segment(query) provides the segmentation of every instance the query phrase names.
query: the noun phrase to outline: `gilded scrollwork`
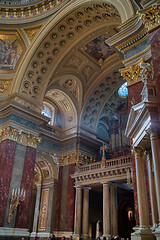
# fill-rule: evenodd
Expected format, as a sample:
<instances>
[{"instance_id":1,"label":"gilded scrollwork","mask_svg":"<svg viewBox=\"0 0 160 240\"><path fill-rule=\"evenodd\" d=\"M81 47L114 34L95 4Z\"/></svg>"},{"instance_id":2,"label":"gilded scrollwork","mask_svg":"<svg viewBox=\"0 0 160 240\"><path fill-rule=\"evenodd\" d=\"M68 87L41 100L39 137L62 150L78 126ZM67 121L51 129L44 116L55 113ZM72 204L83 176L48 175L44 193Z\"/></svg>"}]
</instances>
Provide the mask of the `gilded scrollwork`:
<instances>
[{"instance_id":1,"label":"gilded scrollwork","mask_svg":"<svg viewBox=\"0 0 160 240\"><path fill-rule=\"evenodd\" d=\"M32 148L37 148L37 145L40 143L41 139L40 137L36 137L32 135L29 133L27 136L27 146L34 147Z\"/></svg>"},{"instance_id":2,"label":"gilded scrollwork","mask_svg":"<svg viewBox=\"0 0 160 240\"><path fill-rule=\"evenodd\" d=\"M12 140L18 143L23 145L28 146L35 148L37 148L37 145L40 143L41 139L40 137L33 136L33 135L29 133L27 134L23 133L22 130L19 130L14 128L10 126L7 127L3 129L0 129L0 142L1 142L7 139Z\"/></svg>"},{"instance_id":3,"label":"gilded scrollwork","mask_svg":"<svg viewBox=\"0 0 160 240\"><path fill-rule=\"evenodd\" d=\"M6 139L13 140L13 141L22 143L22 138L23 138L22 134L22 130L18 130L13 128L9 126L9 127L2 129L0 129L0 142L6 140Z\"/></svg>"},{"instance_id":4,"label":"gilded scrollwork","mask_svg":"<svg viewBox=\"0 0 160 240\"><path fill-rule=\"evenodd\" d=\"M143 10L139 11L139 14L141 18L149 32L153 30L159 26L160 24L160 2L158 2Z\"/></svg>"},{"instance_id":5,"label":"gilded scrollwork","mask_svg":"<svg viewBox=\"0 0 160 240\"><path fill-rule=\"evenodd\" d=\"M129 86L136 83L141 81L140 71L141 72L140 64L144 62L144 59L140 59L137 63L131 66L121 69L120 70L122 77L127 81L127 85Z\"/></svg>"}]
</instances>

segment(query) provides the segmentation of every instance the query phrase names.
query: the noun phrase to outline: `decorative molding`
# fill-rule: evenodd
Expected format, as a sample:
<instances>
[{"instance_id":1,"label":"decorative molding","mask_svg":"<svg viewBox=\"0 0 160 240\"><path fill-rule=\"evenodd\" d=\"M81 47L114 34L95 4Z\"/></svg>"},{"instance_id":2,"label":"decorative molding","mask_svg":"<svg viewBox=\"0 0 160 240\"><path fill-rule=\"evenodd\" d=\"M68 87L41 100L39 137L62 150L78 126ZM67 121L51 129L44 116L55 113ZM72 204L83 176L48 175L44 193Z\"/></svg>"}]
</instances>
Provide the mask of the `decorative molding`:
<instances>
[{"instance_id":1,"label":"decorative molding","mask_svg":"<svg viewBox=\"0 0 160 240\"><path fill-rule=\"evenodd\" d=\"M123 78L127 81L127 85L129 86L141 81L141 76L139 75L141 71L140 64L143 63L144 63L144 59L143 58L141 59L135 64L131 66L124 68L120 69L121 74Z\"/></svg>"},{"instance_id":2,"label":"decorative molding","mask_svg":"<svg viewBox=\"0 0 160 240\"><path fill-rule=\"evenodd\" d=\"M59 0L53 1L55 0L47 1L49 0L44 0L37 3L33 3L29 5L26 4L19 6L14 5L14 8L12 5L8 5L7 8L5 3L5 5L1 4L0 7L0 17L1 21L3 20L12 21L20 23L23 21L21 20L32 19L37 19L37 17L43 18L47 15L46 14L48 15L55 11L69 1L70 0Z\"/></svg>"},{"instance_id":3,"label":"decorative molding","mask_svg":"<svg viewBox=\"0 0 160 240\"><path fill-rule=\"evenodd\" d=\"M144 23L146 28L147 28L148 32L150 32L154 30L156 30L154 29L160 26L160 1L158 1L158 2L144 9L139 11L140 18L141 18Z\"/></svg>"},{"instance_id":4,"label":"decorative molding","mask_svg":"<svg viewBox=\"0 0 160 240\"><path fill-rule=\"evenodd\" d=\"M23 28L23 30L27 35L29 38L31 42L32 40L35 36L42 26L42 25L43 24L39 25L27 28Z\"/></svg>"},{"instance_id":5,"label":"decorative molding","mask_svg":"<svg viewBox=\"0 0 160 240\"><path fill-rule=\"evenodd\" d=\"M123 53L128 50L139 44L145 40L148 36L148 34L145 28L143 29L135 35L125 41L120 44L116 46L117 49Z\"/></svg>"},{"instance_id":6,"label":"decorative molding","mask_svg":"<svg viewBox=\"0 0 160 240\"><path fill-rule=\"evenodd\" d=\"M123 61L123 63L126 67L130 65L135 64L138 60L143 58L145 59L149 59L151 56L151 51L150 44L146 49L135 55Z\"/></svg>"},{"instance_id":7,"label":"decorative molding","mask_svg":"<svg viewBox=\"0 0 160 240\"><path fill-rule=\"evenodd\" d=\"M29 133L27 134L23 133L22 130L19 130L9 126L10 127L8 127L4 129L0 129L0 142L1 142L8 139L16 142L25 146L29 146L33 148L37 148L38 144L40 143L41 139L40 137L33 136L33 135Z\"/></svg>"}]
</instances>

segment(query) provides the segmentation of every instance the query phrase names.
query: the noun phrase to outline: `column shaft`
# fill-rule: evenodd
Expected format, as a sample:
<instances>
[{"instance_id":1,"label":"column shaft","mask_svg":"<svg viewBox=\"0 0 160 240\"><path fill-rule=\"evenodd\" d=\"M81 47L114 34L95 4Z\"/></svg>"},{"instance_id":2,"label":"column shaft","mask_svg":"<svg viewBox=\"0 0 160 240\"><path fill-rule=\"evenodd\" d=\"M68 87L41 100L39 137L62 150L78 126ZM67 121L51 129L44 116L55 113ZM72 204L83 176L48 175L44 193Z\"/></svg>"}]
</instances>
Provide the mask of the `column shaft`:
<instances>
[{"instance_id":1,"label":"column shaft","mask_svg":"<svg viewBox=\"0 0 160 240\"><path fill-rule=\"evenodd\" d=\"M109 189L109 185L110 184L107 183L103 184L103 235L107 237L108 236L110 236L110 202Z\"/></svg>"},{"instance_id":2,"label":"column shaft","mask_svg":"<svg viewBox=\"0 0 160 240\"><path fill-rule=\"evenodd\" d=\"M149 216L148 212L147 197L145 182L144 175L144 169L142 156L142 152L140 149L136 149L135 152L135 156L136 172L137 186L138 202L139 216L140 224L140 228L148 227L149 225Z\"/></svg>"},{"instance_id":3,"label":"column shaft","mask_svg":"<svg viewBox=\"0 0 160 240\"><path fill-rule=\"evenodd\" d=\"M151 141L152 155L154 170L155 181L156 191L157 200L158 208L158 212L159 222L160 224L160 153L159 148L160 146L158 136L155 132L151 132L150 137Z\"/></svg>"},{"instance_id":4,"label":"column shaft","mask_svg":"<svg viewBox=\"0 0 160 240\"><path fill-rule=\"evenodd\" d=\"M84 188L83 193L83 215L82 228L82 232L84 236L88 236L88 232L89 220L89 188Z\"/></svg>"},{"instance_id":5,"label":"column shaft","mask_svg":"<svg viewBox=\"0 0 160 240\"><path fill-rule=\"evenodd\" d=\"M114 184L113 183L110 187L111 193L111 231L112 235L118 235L118 226L117 217L118 219L117 214L116 198L116 189Z\"/></svg>"},{"instance_id":6,"label":"column shaft","mask_svg":"<svg viewBox=\"0 0 160 240\"><path fill-rule=\"evenodd\" d=\"M81 187L77 187L76 190L76 194L75 209L75 216L74 229L74 233L75 235L79 235L81 232L81 220L82 204L82 189Z\"/></svg>"},{"instance_id":7,"label":"column shaft","mask_svg":"<svg viewBox=\"0 0 160 240\"><path fill-rule=\"evenodd\" d=\"M155 186L154 175L152 171L152 164L151 160L152 161L151 155L148 151L147 155L148 165L148 170L149 182L150 196L151 204L152 216L152 220L153 226L157 226L156 225L158 222L158 217L157 204L156 193Z\"/></svg>"},{"instance_id":8,"label":"column shaft","mask_svg":"<svg viewBox=\"0 0 160 240\"><path fill-rule=\"evenodd\" d=\"M41 183L37 183L39 184L36 184L37 188L36 200L35 207L34 217L33 226L33 231L31 232L35 233L37 232L38 224L38 220L39 212L40 204L41 190Z\"/></svg>"}]
</instances>

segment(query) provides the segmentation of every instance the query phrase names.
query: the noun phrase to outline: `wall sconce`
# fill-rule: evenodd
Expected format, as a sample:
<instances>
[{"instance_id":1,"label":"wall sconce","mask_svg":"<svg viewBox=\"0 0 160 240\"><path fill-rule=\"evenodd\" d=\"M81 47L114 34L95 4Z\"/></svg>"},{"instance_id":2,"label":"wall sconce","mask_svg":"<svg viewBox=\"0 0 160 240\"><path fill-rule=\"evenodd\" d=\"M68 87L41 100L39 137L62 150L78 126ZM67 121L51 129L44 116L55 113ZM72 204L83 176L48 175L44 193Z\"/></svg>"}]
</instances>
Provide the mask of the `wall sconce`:
<instances>
[{"instance_id":1,"label":"wall sconce","mask_svg":"<svg viewBox=\"0 0 160 240\"><path fill-rule=\"evenodd\" d=\"M23 189L20 190L20 188L16 189L18 188L14 189L13 188L12 193L10 201L10 205L8 217L8 223L10 223L13 217L13 213L17 208L20 202L20 201L24 201L26 193L27 192Z\"/></svg>"}]
</instances>

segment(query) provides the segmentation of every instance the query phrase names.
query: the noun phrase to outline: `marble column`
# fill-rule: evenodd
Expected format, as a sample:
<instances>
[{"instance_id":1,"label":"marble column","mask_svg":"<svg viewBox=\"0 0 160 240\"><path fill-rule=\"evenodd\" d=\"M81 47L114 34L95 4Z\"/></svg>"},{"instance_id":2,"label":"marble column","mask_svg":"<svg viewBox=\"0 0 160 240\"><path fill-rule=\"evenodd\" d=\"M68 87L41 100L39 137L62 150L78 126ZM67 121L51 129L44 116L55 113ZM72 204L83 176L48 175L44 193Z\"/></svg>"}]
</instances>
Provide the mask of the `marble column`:
<instances>
[{"instance_id":1,"label":"marble column","mask_svg":"<svg viewBox=\"0 0 160 240\"><path fill-rule=\"evenodd\" d=\"M139 215L140 225L137 231L136 232L138 236L138 239L154 239L154 235L152 234L150 229L149 226L149 217L147 199L147 195L145 181L144 175L145 176L144 172L143 157L142 159L143 153L143 151L139 148L135 148L135 157L136 173L137 187L138 203Z\"/></svg>"},{"instance_id":2,"label":"marble column","mask_svg":"<svg viewBox=\"0 0 160 240\"><path fill-rule=\"evenodd\" d=\"M160 147L159 140L158 136L156 132L150 131L150 137L151 143L152 155L154 171L155 180L156 192L157 200L158 210L158 214L159 220L158 218L159 224L159 231L160 229L160 150L159 152Z\"/></svg>"},{"instance_id":3,"label":"marble column","mask_svg":"<svg viewBox=\"0 0 160 240\"><path fill-rule=\"evenodd\" d=\"M158 210L157 205L156 192L155 187L154 174L152 168L153 168L152 164L152 160L151 153L150 151L146 151L147 158L148 164L148 170L149 182L150 198L151 203L152 217L152 222L153 226L152 228L154 231L157 226L158 222Z\"/></svg>"},{"instance_id":4,"label":"marble column","mask_svg":"<svg viewBox=\"0 0 160 240\"><path fill-rule=\"evenodd\" d=\"M111 196L111 231L112 235L118 235L118 223L117 219L118 219L117 213L116 198L116 188L115 184L111 184L110 188Z\"/></svg>"},{"instance_id":5,"label":"marble column","mask_svg":"<svg viewBox=\"0 0 160 240\"><path fill-rule=\"evenodd\" d=\"M35 206L34 218L33 223L33 229L31 235L31 237L36 237L37 230L38 226L38 219L40 206L41 190L41 186L42 188L41 182L36 182L38 183L35 183L37 187L36 201Z\"/></svg>"},{"instance_id":6,"label":"marble column","mask_svg":"<svg viewBox=\"0 0 160 240\"><path fill-rule=\"evenodd\" d=\"M83 215L82 228L82 232L84 240L86 238L88 238L88 234L89 220L89 188L84 188L83 191Z\"/></svg>"},{"instance_id":7,"label":"marble column","mask_svg":"<svg viewBox=\"0 0 160 240\"><path fill-rule=\"evenodd\" d=\"M76 192L75 207L75 214L74 229L74 235L75 237L79 235L80 233L81 235L81 220L82 204L82 188L80 187L76 187Z\"/></svg>"},{"instance_id":8,"label":"marble column","mask_svg":"<svg viewBox=\"0 0 160 240\"><path fill-rule=\"evenodd\" d=\"M110 194L109 192L110 188L110 184L108 183L104 183L103 186L103 236L107 238L108 239L109 239L111 235L110 226Z\"/></svg>"}]
</instances>

